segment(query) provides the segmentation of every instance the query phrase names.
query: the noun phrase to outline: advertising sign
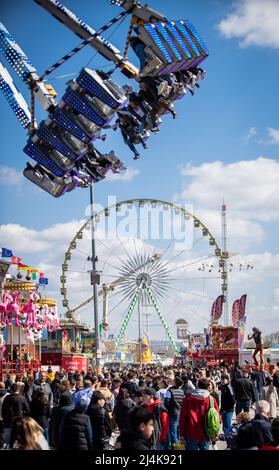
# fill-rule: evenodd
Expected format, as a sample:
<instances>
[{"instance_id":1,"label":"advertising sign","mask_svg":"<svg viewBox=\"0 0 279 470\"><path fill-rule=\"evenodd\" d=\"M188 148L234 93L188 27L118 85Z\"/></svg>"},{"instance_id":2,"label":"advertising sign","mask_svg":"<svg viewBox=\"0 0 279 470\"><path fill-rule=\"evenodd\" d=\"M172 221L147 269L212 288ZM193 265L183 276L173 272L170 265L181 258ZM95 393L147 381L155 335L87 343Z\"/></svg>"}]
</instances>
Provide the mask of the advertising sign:
<instances>
[{"instance_id":1,"label":"advertising sign","mask_svg":"<svg viewBox=\"0 0 279 470\"><path fill-rule=\"evenodd\" d=\"M192 334L191 337L192 350L193 352L198 351L205 347L205 335L201 333L197 333L199 334Z\"/></svg>"},{"instance_id":2,"label":"advertising sign","mask_svg":"<svg viewBox=\"0 0 279 470\"><path fill-rule=\"evenodd\" d=\"M234 349L238 349L239 345L238 332L238 328L236 327L231 326L223 327L218 326L214 327L213 325L212 332L212 341L213 349L220 349L225 350Z\"/></svg>"},{"instance_id":3,"label":"advertising sign","mask_svg":"<svg viewBox=\"0 0 279 470\"><path fill-rule=\"evenodd\" d=\"M72 356L68 355L70 356L63 356L62 359L62 367L67 373L70 369L74 370L78 370L78 372L85 371L89 370L88 369L88 359L87 357L77 356Z\"/></svg>"}]
</instances>

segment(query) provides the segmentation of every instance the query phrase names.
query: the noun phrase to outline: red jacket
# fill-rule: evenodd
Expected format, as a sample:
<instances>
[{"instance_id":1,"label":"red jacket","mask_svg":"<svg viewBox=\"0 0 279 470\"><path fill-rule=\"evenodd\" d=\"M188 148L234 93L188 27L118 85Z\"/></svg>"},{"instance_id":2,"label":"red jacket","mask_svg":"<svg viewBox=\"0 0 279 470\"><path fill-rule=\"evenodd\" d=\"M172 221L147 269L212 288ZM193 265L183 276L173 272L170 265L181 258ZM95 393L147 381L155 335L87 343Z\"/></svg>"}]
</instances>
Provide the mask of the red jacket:
<instances>
[{"instance_id":1,"label":"red jacket","mask_svg":"<svg viewBox=\"0 0 279 470\"><path fill-rule=\"evenodd\" d=\"M270 445L264 445L260 450L268 451L272 450L270 451L277 451L275 450L279 451L279 447L277 445L277 447Z\"/></svg>"},{"instance_id":2,"label":"red jacket","mask_svg":"<svg viewBox=\"0 0 279 470\"><path fill-rule=\"evenodd\" d=\"M162 429L161 435L159 441L161 443L163 443L165 440L167 436L169 428L169 417L167 412L165 411L163 411L160 416ZM161 400L157 399L156 399L153 404L149 405L144 405L147 410L153 413L155 405L162 405Z\"/></svg>"},{"instance_id":3,"label":"red jacket","mask_svg":"<svg viewBox=\"0 0 279 470\"><path fill-rule=\"evenodd\" d=\"M210 400L209 395L207 396L206 391L200 390L196 390L194 393L186 395L183 401L181 409L179 425L180 427L180 433L185 439L189 439L197 441L204 441L209 440L205 433L205 418L210 406ZM213 396L214 406L219 414L219 409L216 401ZM206 395L205 398L201 395ZM220 417L220 423L221 421L221 415Z\"/></svg>"}]
</instances>

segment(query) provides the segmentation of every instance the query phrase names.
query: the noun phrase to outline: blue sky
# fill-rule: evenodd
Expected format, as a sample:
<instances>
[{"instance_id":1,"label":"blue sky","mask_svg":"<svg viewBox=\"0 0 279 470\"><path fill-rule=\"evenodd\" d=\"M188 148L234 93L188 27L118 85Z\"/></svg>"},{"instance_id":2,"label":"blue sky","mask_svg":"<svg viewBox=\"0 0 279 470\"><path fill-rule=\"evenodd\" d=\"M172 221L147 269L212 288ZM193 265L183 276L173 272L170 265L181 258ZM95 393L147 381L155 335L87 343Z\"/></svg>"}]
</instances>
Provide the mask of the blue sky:
<instances>
[{"instance_id":1,"label":"blue sky","mask_svg":"<svg viewBox=\"0 0 279 470\"><path fill-rule=\"evenodd\" d=\"M150 137L148 150L142 152L142 160L134 162L128 148L123 144L120 134L110 131L106 142L98 147L106 151L113 149L129 169L128 177L110 182L101 182L96 185L96 199L106 207L107 195L116 195L118 200L139 197L150 197L172 201L192 203L197 214L201 215L216 235L220 236L220 205L224 196L229 208L229 230L231 249L257 261L259 281L250 277L247 283L251 296L251 307L261 304L254 319L260 322L266 305L273 320L269 329L275 328L279 310L279 293L275 273L270 280L269 273L274 272L278 262L278 200L277 190L279 129L277 104L279 65L278 57L279 41L275 18L278 13L278 1L241 0L235 3L229 0L178 0L168 1L150 0L149 5L173 19L190 18L209 47L210 55L204 64L207 75L194 97L188 95L176 105L178 118L165 117L159 134ZM27 158L22 150L26 141L26 134L17 121L4 98L0 95L0 123L1 141L0 164L0 187L2 242L12 241L20 257L22 248L17 235L40 237L43 232L58 224L69 226L70 221L83 219L88 201L88 191L79 189L56 200L20 177ZM28 56L34 66L41 72L78 44L80 40L32 0L2 0L0 8L1 20ZM118 13L119 9L105 0L79 1L68 0L64 3L96 30ZM52 84L61 98L67 78L56 78L64 75L77 73L88 61L90 67L110 66L105 60L94 55L94 50L88 47L50 76ZM128 23L127 19L109 40L123 52ZM30 264L40 262L39 255L24 243L24 260ZM23 95L28 99L24 83L20 82L3 60ZM269 289L260 297L255 282L265 282ZM37 105L37 121L43 119L47 114ZM137 65L137 60L132 51L128 58ZM123 84L128 81L117 73L116 78ZM57 265L61 263L62 253L57 255ZM18 224L16 228L7 224Z\"/></svg>"}]
</instances>

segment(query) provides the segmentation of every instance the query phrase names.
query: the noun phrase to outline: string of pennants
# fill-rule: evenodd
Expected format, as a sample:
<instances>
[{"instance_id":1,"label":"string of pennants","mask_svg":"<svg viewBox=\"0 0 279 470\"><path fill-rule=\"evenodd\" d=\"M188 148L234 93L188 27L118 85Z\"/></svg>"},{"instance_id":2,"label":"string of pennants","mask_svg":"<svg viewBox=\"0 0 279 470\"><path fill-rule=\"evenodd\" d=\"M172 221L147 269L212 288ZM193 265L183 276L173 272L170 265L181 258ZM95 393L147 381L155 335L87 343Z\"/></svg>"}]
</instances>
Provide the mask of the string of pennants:
<instances>
[{"instance_id":1,"label":"string of pennants","mask_svg":"<svg viewBox=\"0 0 279 470\"><path fill-rule=\"evenodd\" d=\"M28 274L32 276L32 280L36 281L38 276L39 276L39 284L42 285L47 285L48 283L48 278L44 277L44 273L40 272L38 269L34 268L22 263L23 259L23 258L15 256L14 255L11 249L3 248L2 246L1 251L1 257L4 258L8 258L10 264L17 265L18 267L18 271L26 271L27 273Z\"/></svg>"}]
</instances>

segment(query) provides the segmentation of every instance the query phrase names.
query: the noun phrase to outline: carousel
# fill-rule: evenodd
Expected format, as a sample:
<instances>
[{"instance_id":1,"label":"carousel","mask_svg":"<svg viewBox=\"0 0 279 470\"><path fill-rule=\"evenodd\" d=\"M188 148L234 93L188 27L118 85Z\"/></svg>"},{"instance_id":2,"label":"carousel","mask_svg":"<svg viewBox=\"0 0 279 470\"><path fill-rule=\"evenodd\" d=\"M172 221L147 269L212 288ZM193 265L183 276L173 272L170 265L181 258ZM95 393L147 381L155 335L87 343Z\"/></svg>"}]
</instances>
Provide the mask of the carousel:
<instances>
[{"instance_id":1,"label":"carousel","mask_svg":"<svg viewBox=\"0 0 279 470\"><path fill-rule=\"evenodd\" d=\"M1 369L0 374L2 379L3 373L21 373L29 368L38 368L41 364L41 343L46 334L60 330L57 306L56 300L45 297L39 292L40 283L39 283L27 273L26 279L23 279L21 274L7 276L2 285L2 291L0 307L0 357Z\"/></svg>"}]
</instances>

